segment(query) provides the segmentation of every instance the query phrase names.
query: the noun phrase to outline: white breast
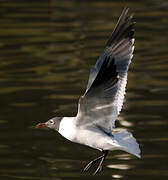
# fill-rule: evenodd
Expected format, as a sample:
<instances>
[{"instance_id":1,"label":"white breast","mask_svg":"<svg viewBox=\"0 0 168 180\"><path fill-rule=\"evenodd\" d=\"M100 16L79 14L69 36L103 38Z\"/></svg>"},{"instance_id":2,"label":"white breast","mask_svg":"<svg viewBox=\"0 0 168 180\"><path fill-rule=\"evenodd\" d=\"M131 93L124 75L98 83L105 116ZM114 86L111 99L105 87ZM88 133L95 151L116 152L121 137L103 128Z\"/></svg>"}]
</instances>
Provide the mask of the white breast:
<instances>
[{"instance_id":1,"label":"white breast","mask_svg":"<svg viewBox=\"0 0 168 180\"><path fill-rule=\"evenodd\" d=\"M58 132L63 136L69 140L70 140L72 141L74 137L75 133L74 123L73 122L75 117L65 117L61 120Z\"/></svg>"}]
</instances>

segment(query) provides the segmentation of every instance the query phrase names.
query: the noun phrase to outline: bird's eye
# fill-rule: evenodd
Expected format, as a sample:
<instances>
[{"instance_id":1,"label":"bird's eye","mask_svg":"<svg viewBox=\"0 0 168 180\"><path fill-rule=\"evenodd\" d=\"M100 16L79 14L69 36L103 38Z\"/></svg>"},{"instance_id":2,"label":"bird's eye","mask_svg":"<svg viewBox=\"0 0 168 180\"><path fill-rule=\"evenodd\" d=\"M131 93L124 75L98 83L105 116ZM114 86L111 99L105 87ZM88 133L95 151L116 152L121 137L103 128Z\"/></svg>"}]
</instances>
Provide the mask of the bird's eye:
<instances>
[{"instance_id":1,"label":"bird's eye","mask_svg":"<svg viewBox=\"0 0 168 180\"><path fill-rule=\"evenodd\" d=\"M48 121L52 124L55 122L52 120Z\"/></svg>"}]
</instances>

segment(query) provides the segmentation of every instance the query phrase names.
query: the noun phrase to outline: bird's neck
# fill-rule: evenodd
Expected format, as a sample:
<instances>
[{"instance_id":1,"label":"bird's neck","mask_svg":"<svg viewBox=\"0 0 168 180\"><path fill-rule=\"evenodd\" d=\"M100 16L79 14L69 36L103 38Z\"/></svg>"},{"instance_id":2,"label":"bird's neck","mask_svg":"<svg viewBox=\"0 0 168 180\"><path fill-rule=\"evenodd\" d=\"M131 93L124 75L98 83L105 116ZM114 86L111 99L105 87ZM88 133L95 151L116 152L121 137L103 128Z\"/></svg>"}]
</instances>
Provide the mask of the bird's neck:
<instances>
[{"instance_id":1,"label":"bird's neck","mask_svg":"<svg viewBox=\"0 0 168 180\"><path fill-rule=\"evenodd\" d=\"M74 120L75 122L76 117L64 117L61 121L59 126L59 130L58 131L61 135L70 140L72 140L73 132L74 132L73 130L75 126Z\"/></svg>"}]
</instances>

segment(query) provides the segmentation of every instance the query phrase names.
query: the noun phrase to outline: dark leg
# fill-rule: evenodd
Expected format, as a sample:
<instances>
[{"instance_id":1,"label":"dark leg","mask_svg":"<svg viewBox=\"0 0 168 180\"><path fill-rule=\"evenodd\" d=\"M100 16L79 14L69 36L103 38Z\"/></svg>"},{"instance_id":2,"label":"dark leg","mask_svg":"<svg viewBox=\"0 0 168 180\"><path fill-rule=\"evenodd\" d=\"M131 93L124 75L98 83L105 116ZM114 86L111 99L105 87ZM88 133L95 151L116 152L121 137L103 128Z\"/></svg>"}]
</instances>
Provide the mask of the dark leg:
<instances>
[{"instance_id":1,"label":"dark leg","mask_svg":"<svg viewBox=\"0 0 168 180\"><path fill-rule=\"evenodd\" d=\"M103 158L104 154L99 157L93 160L87 164L83 170L84 171L88 171L91 166L95 164L98 160Z\"/></svg>"},{"instance_id":2,"label":"dark leg","mask_svg":"<svg viewBox=\"0 0 168 180\"><path fill-rule=\"evenodd\" d=\"M104 161L106 156L107 156L108 152L107 150L105 151L103 151L103 155L101 160L99 164L97 169L96 170L93 175L97 174L98 173L102 170L102 165Z\"/></svg>"},{"instance_id":3,"label":"dark leg","mask_svg":"<svg viewBox=\"0 0 168 180\"><path fill-rule=\"evenodd\" d=\"M101 160L98 167L95 172L94 175L101 171L102 167L102 162L103 164L104 160L108 153L107 149L106 151L103 151L103 155L102 155L99 157L93 160L85 167L83 171L88 171L90 167L96 163L100 158Z\"/></svg>"}]
</instances>

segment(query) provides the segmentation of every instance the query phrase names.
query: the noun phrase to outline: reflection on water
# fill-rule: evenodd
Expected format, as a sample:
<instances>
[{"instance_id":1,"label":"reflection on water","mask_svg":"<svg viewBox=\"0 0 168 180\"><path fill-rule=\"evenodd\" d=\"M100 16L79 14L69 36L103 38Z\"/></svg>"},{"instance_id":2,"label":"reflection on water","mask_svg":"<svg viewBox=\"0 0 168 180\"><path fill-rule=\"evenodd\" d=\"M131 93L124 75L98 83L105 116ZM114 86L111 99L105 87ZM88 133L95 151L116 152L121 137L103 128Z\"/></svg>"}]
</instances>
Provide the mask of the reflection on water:
<instances>
[{"instance_id":1,"label":"reflection on water","mask_svg":"<svg viewBox=\"0 0 168 180\"><path fill-rule=\"evenodd\" d=\"M113 165L109 165L106 167L111 168L123 170L126 170L134 168L134 166L132 166L125 164L117 164L119 165L115 164L117 165L111 164Z\"/></svg>"},{"instance_id":2,"label":"reflection on water","mask_svg":"<svg viewBox=\"0 0 168 180\"><path fill-rule=\"evenodd\" d=\"M1 26L0 31L0 100L0 179L50 179L54 180L67 179L103 179L166 179L168 175L167 166L167 143L168 139L167 128L168 123L167 119L168 91L167 83L168 73L168 57L167 53L168 31L168 21L167 16L168 4L166 0L152 1L129 1L125 2L121 1L61 1L54 0L42 1L15 0L11 1L7 0L0 0L0 22ZM88 77L89 69L95 62L102 50L107 39L110 34L119 15L125 5L129 7L134 14L136 23L136 45L135 53L129 73L129 82L127 88L126 102L118 122L117 126L133 131L134 136L136 136L142 150L142 159L138 159L124 152L111 152L108 156L104 164L103 172L96 176L91 176L90 173L81 173L81 170L88 162L100 153L82 145L72 144L53 131L35 129L34 126L39 122L45 121L54 116L74 116L77 111L78 98L81 96L85 89Z\"/></svg>"},{"instance_id":3,"label":"reflection on water","mask_svg":"<svg viewBox=\"0 0 168 180\"><path fill-rule=\"evenodd\" d=\"M115 174L111 176L115 179L121 179L123 176L116 174Z\"/></svg>"}]
</instances>

